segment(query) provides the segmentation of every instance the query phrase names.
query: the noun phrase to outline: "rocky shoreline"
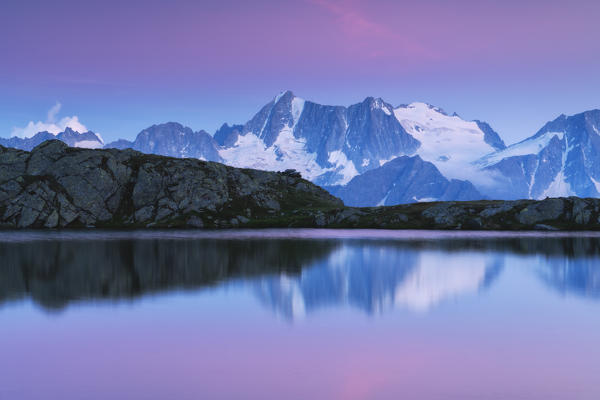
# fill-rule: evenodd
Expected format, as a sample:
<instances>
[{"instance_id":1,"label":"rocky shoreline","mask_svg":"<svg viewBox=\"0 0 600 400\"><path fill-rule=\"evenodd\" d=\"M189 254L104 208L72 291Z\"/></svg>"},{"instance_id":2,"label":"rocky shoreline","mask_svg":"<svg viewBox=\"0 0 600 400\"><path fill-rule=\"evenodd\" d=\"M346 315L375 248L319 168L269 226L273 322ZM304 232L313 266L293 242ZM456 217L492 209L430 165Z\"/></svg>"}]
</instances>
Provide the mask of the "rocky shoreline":
<instances>
[{"instance_id":1,"label":"rocky shoreline","mask_svg":"<svg viewBox=\"0 0 600 400\"><path fill-rule=\"evenodd\" d=\"M273 172L234 168L217 163L144 154L136 151L111 149L95 150L70 148L62 142L54 140L42 143L29 152L0 146L0 229L107 228L253 228L286 227L493 230L600 230L600 199L558 198L539 200L441 202L365 208L345 207L340 200L293 171Z\"/></svg>"}]
</instances>

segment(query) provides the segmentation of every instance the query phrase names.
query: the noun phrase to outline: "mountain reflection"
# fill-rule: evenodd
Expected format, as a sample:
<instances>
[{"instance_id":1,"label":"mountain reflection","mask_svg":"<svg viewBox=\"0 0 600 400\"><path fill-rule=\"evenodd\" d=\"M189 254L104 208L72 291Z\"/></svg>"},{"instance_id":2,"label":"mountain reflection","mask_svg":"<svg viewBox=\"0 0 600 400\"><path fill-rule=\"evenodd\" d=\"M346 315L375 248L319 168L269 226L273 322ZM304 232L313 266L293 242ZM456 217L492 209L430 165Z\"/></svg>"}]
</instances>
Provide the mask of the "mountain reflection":
<instances>
[{"instance_id":1,"label":"mountain reflection","mask_svg":"<svg viewBox=\"0 0 600 400\"><path fill-rule=\"evenodd\" d=\"M416 251L405 245L381 244L371 242L343 246L332 253L328 259L319 262L311 268L303 270L298 276L263 277L256 285L256 293L265 304L269 305L277 312L291 319L313 312L323 307L340 306L347 304L360 309L370 314L377 313L396 307L404 307L417 311L424 311L446 299L470 292L476 292L481 288L489 285L502 269L502 260L489 257L483 253L460 253L449 256L447 252L430 250Z\"/></svg>"},{"instance_id":2,"label":"mountain reflection","mask_svg":"<svg viewBox=\"0 0 600 400\"><path fill-rule=\"evenodd\" d=\"M533 256L534 270L539 278L553 290L593 298L600 298L600 239L592 237L557 237L426 239L407 240L287 239L257 238L243 239L47 240L16 242L0 242L0 303L29 297L47 309L59 309L74 301L121 300L169 290L192 289L224 284L233 280L253 291L262 303L279 314L291 319L328 307L350 306L371 314L395 308L405 308L416 311L427 310L447 300L485 289L493 283L505 266L507 254Z\"/></svg>"},{"instance_id":3,"label":"mountain reflection","mask_svg":"<svg viewBox=\"0 0 600 400\"><path fill-rule=\"evenodd\" d=\"M542 281L552 288L563 294L572 294L585 297L600 299L600 257L586 257L578 259L562 259L554 257L545 260L543 267L538 268L538 274Z\"/></svg>"}]
</instances>

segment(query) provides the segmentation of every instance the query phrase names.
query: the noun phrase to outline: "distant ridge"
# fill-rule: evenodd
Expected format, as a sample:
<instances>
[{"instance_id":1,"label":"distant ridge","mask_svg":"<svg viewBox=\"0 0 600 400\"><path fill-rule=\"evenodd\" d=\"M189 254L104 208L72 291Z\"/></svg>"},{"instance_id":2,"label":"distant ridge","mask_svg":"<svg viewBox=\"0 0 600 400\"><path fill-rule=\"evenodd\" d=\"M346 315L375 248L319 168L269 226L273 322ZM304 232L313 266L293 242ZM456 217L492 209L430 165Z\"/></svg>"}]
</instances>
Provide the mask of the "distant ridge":
<instances>
[{"instance_id":1,"label":"distant ridge","mask_svg":"<svg viewBox=\"0 0 600 400\"><path fill-rule=\"evenodd\" d=\"M72 147L91 148L102 148L104 143L101 137L95 133L91 131L80 133L68 127L64 131L55 135L46 131L40 132L29 138L25 138L13 137L8 139L4 138L0 138L0 145L7 147L17 148L23 150L29 151L45 141L57 139L62 141Z\"/></svg>"}]
</instances>

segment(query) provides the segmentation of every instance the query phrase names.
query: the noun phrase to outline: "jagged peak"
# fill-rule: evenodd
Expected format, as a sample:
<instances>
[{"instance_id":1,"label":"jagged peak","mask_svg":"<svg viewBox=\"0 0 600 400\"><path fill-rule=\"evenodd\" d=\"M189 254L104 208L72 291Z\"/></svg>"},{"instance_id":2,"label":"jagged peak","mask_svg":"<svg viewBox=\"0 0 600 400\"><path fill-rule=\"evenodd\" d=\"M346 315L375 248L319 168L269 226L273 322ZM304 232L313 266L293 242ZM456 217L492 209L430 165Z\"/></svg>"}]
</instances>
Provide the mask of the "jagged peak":
<instances>
[{"instance_id":1,"label":"jagged peak","mask_svg":"<svg viewBox=\"0 0 600 400\"><path fill-rule=\"evenodd\" d=\"M372 109L379 109L388 115L392 115L394 108L392 105L386 102L380 97L367 96L360 104L369 106Z\"/></svg>"},{"instance_id":2,"label":"jagged peak","mask_svg":"<svg viewBox=\"0 0 600 400\"><path fill-rule=\"evenodd\" d=\"M148 133L158 130L165 129L176 130L182 132L193 132L193 129L182 124L174 121L164 122L165 123L154 124L151 126L143 129L139 134Z\"/></svg>"},{"instance_id":3,"label":"jagged peak","mask_svg":"<svg viewBox=\"0 0 600 400\"><path fill-rule=\"evenodd\" d=\"M286 98L292 99L296 97L292 91L290 90L283 90L285 91L281 91L278 95L274 97L273 102L275 104L279 103L282 99L288 99Z\"/></svg>"},{"instance_id":4,"label":"jagged peak","mask_svg":"<svg viewBox=\"0 0 600 400\"><path fill-rule=\"evenodd\" d=\"M98 135L98 134L90 130L82 132L75 130L70 127L66 127L64 131L62 132L57 133L55 136L57 136L61 134L65 135L69 134L80 135L84 135L89 134Z\"/></svg>"}]
</instances>

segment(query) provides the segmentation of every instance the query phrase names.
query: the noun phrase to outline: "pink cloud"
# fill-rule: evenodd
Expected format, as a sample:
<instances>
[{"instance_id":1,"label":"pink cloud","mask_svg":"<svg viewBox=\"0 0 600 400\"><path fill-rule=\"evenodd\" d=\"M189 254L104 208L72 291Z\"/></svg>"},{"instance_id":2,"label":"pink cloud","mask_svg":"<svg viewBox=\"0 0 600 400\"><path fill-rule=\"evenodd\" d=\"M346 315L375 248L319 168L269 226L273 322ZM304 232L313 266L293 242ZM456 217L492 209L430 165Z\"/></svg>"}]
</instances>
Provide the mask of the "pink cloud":
<instances>
[{"instance_id":1,"label":"pink cloud","mask_svg":"<svg viewBox=\"0 0 600 400\"><path fill-rule=\"evenodd\" d=\"M345 35L347 40L345 44L350 46L355 50L359 49L364 51L363 55L375 58L390 56L409 56L430 59L435 58L435 54L413 37L408 30L400 30L394 29L376 18L368 15L363 9L371 3L358 0L345 1L339 0L307 0L311 3L333 15L341 32Z\"/></svg>"}]
</instances>

